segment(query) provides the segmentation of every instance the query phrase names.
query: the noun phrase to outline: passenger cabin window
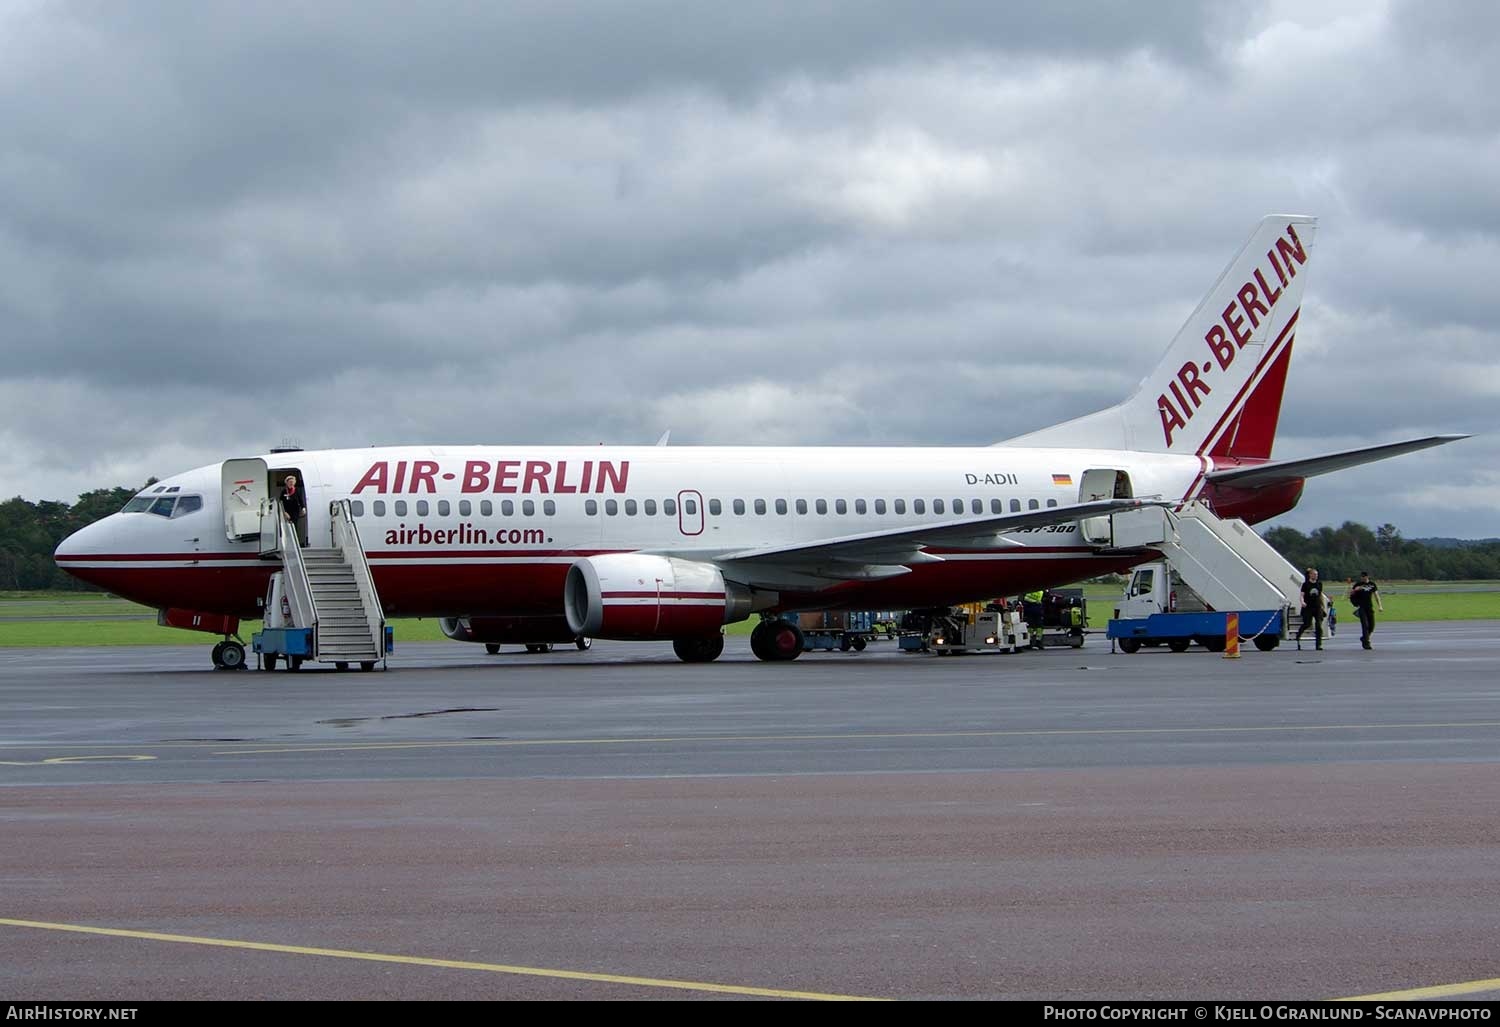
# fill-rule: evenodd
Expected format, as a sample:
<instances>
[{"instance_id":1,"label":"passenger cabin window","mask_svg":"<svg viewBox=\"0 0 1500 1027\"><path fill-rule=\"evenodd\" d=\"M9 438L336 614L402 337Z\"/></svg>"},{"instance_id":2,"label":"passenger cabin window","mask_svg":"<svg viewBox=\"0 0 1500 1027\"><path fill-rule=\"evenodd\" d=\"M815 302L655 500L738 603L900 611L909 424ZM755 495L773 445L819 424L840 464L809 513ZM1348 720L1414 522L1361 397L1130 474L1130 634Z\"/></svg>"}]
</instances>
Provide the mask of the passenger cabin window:
<instances>
[{"instance_id":1,"label":"passenger cabin window","mask_svg":"<svg viewBox=\"0 0 1500 1027\"><path fill-rule=\"evenodd\" d=\"M767 512L767 505L765 499L756 499L754 502L754 512L758 515L765 515Z\"/></svg>"},{"instance_id":2,"label":"passenger cabin window","mask_svg":"<svg viewBox=\"0 0 1500 1027\"><path fill-rule=\"evenodd\" d=\"M643 501L643 511L646 516L655 516L657 513L657 502L653 499L648 499Z\"/></svg>"},{"instance_id":3,"label":"passenger cabin window","mask_svg":"<svg viewBox=\"0 0 1500 1027\"><path fill-rule=\"evenodd\" d=\"M624 511L627 516L636 516L638 511L637 501L633 499L628 499L624 501Z\"/></svg>"},{"instance_id":4,"label":"passenger cabin window","mask_svg":"<svg viewBox=\"0 0 1500 1027\"><path fill-rule=\"evenodd\" d=\"M1030 499L1028 502L1028 509L1033 510L1039 509L1039 504L1038 500L1034 499Z\"/></svg>"},{"instance_id":5,"label":"passenger cabin window","mask_svg":"<svg viewBox=\"0 0 1500 1027\"><path fill-rule=\"evenodd\" d=\"M403 500L398 500L393 503L394 513L398 516L406 516L408 511L407 503Z\"/></svg>"},{"instance_id":6,"label":"passenger cabin window","mask_svg":"<svg viewBox=\"0 0 1500 1027\"><path fill-rule=\"evenodd\" d=\"M472 503L468 500L460 500L458 504L459 515L467 517L472 515Z\"/></svg>"},{"instance_id":7,"label":"passenger cabin window","mask_svg":"<svg viewBox=\"0 0 1500 1027\"><path fill-rule=\"evenodd\" d=\"M714 516L719 516L722 512L722 505L719 499L715 498L708 501L708 512ZM690 510L687 512L691 513L694 511Z\"/></svg>"},{"instance_id":8,"label":"passenger cabin window","mask_svg":"<svg viewBox=\"0 0 1500 1027\"><path fill-rule=\"evenodd\" d=\"M1048 499L1046 502L1046 506L1049 508L1054 508L1058 506L1057 500L1053 499Z\"/></svg>"},{"instance_id":9,"label":"passenger cabin window","mask_svg":"<svg viewBox=\"0 0 1500 1027\"><path fill-rule=\"evenodd\" d=\"M935 499L933 502L933 510L934 514L942 514L945 512L944 501L941 499Z\"/></svg>"},{"instance_id":10,"label":"passenger cabin window","mask_svg":"<svg viewBox=\"0 0 1500 1027\"><path fill-rule=\"evenodd\" d=\"M788 505L786 500L779 498L775 500L775 510L778 515L786 515L788 512Z\"/></svg>"},{"instance_id":11,"label":"passenger cabin window","mask_svg":"<svg viewBox=\"0 0 1500 1027\"><path fill-rule=\"evenodd\" d=\"M535 502L531 500L524 500L522 503L522 511L524 516L530 517L534 516L536 511Z\"/></svg>"},{"instance_id":12,"label":"passenger cabin window","mask_svg":"<svg viewBox=\"0 0 1500 1027\"><path fill-rule=\"evenodd\" d=\"M820 515L826 515L828 512L828 505L826 500L822 499L815 500L815 506L816 512Z\"/></svg>"},{"instance_id":13,"label":"passenger cabin window","mask_svg":"<svg viewBox=\"0 0 1500 1027\"><path fill-rule=\"evenodd\" d=\"M386 505L384 501L378 500L372 501L372 510L375 517L384 517L386 514Z\"/></svg>"},{"instance_id":14,"label":"passenger cabin window","mask_svg":"<svg viewBox=\"0 0 1500 1027\"><path fill-rule=\"evenodd\" d=\"M732 508L735 515L742 516L746 513L746 505L743 499L735 499L732 503Z\"/></svg>"},{"instance_id":15,"label":"passenger cabin window","mask_svg":"<svg viewBox=\"0 0 1500 1027\"><path fill-rule=\"evenodd\" d=\"M604 507L606 515L611 516L618 516L618 501L611 499L605 501Z\"/></svg>"},{"instance_id":16,"label":"passenger cabin window","mask_svg":"<svg viewBox=\"0 0 1500 1027\"><path fill-rule=\"evenodd\" d=\"M662 504L663 512L665 516L675 516L677 511L676 502L674 499L665 499Z\"/></svg>"},{"instance_id":17,"label":"passenger cabin window","mask_svg":"<svg viewBox=\"0 0 1500 1027\"><path fill-rule=\"evenodd\" d=\"M597 515L598 511L598 503L594 500L590 499L585 501L585 509L586 515L592 517Z\"/></svg>"},{"instance_id":18,"label":"passenger cabin window","mask_svg":"<svg viewBox=\"0 0 1500 1027\"><path fill-rule=\"evenodd\" d=\"M451 507L449 501L445 500L440 500L437 504L437 511L439 516L446 517L451 514Z\"/></svg>"},{"instance_id":19,"label":"passenger cabin window","mask_svg":"<svg viewBox=\"0 0 1500 1027\"><path fill-rule=\"evenodd\" d=\"M990 512L997 515L1003 513L1003 505L1001 499L991 499L990 504Z\"/></svg>"},{"instance_id":20,"label":"passenger cabin window","mask_svg":"<svg viewBox=\"0 0 1500 1027\"><path fill-rule=\"evenodd\" d=\"M848 511L847 501L841 499L835 500L835 512L840 515L846 515Z\"/></svg>"},{"instance_id":21,"label":"passenger cabin window","mask_svg":"<svg viewBox=\"0 0 1500 1027\"><path fill-rule=\"evenodd\" d=\"M808 511L808 506L805 499L797 499L795 502L795 508L798 515L805 515Z\"/></svg>"},{"instance_id":22,"label":"passenger cabin window","mask_svg":"<svg viewBox=\"0 0 1500 1027\"><path fill-rule=\"evenodd\" d=\"M493 503L487 499L480 502L480 512L482 516L489 517L493 515Z\"/></svg>"},{"instance_id":23,"label":"passenger cabin window","mask_svg":"<svg viewBox=\"0 0 1500 1027\"><path fill-rule=\"evenodd\" d=\"M964 503L962 499L953 499L952 512L956 515L962 515L964 512Z\"/></svg>"},{"instance_id":24,"label":"passenger cabin window","mask_svg":"<svg viewBox=\"0 0 1500 1027\"><path fill-rule=\"evenodd\" d=\"M502 516L507 517L513 517L515 512L514 502L509 500L503 500L500 507Z\"/></svg>"},{"instance_id":25,"label":"passenger cabin window","mask_svg":"<svg viewBox=\"0 0 1500 1027\"><path fill-rule=\"evenodd\" d=\"M350 504L352 514L356 517L363 517L365 511L363 501L353 500Z\"/></svg>"},{"instance_id":26,"label":"passenger cabin window","mask_svg":"<svg viewBox=\"0 0 1500 1027\"><path fill-rule=\"evenodd\" d=\"M875 514L880 515L886 515L886 503L884 499L877 499L873 501L873 506Z\"/></svg>"},{"instance_id":27,"label":"passenger cabin window","mask_svg":"<svg viewBox=\"0 0 1500 1027\"><path fill-rule=\"evenodd\" d=\"M920 499L913 500L912 509L914 514L921 515L925 514L925 505L924 500Z\"/></svg>"},{"instance_id":28,"label":"passenger cabin window","mask_svg":"<svg viewBox=\"0 0 1500 1027\"><path fill-rule=\"evenodd\" d=\"M691 516L697 515L697 501L691 498L683 500L683 505L684 513Z\"/></svg>"},{"instance_id":29,"label":"passenger cabin window","mask_svg":"<svg viewBox=\"0 0 1500 1027\"><path fill-rule=\"evenodd\" d=\"M893 505L894 513L898 515L904 515L906 512L906 504L904 499L895 499Z\"/></svg>"},{"instance_id":30,"label":"passenger cabin window","mask_svg":"<svg viewBox=\"0 0 1500 1027\"><path fill-rule=\"evenodd\" d=\"M863 499L857 499L854 503L854 508L857 515L863 515L867 513L866 501Z\"/></svg>"},{"instance_id":31,"label":"passenger cabin window","mask_svg":"<svg viewBox=\"0 0 1500 1027\"><path fill-rule=\"evenodd\" d=\"M1021 509L1021 505L1019 499L1011 499L1009 504L1011 512L1019 512Z\"/></svg>"},{"instance_id":32,"label":"passenger cabin window","mask_svg":"<svg viewBox=\"0 0 1500 1027\"><path fill-rule=\"evenodd\" d=\"M425 500L418 500L415 504L417 516L429 516L429 503Z\"/></svg>"},{"instance_id":33,"label":"passenger cabin window","mask_svg":"<svg viewBox=\"0 0 1500 1027\"><path fill-rule=\"evenodd\" d=\"M556 505L554 500L545 500L543 503L543 511L546 516L556 516Z\"/></svg>"}]
</instances>

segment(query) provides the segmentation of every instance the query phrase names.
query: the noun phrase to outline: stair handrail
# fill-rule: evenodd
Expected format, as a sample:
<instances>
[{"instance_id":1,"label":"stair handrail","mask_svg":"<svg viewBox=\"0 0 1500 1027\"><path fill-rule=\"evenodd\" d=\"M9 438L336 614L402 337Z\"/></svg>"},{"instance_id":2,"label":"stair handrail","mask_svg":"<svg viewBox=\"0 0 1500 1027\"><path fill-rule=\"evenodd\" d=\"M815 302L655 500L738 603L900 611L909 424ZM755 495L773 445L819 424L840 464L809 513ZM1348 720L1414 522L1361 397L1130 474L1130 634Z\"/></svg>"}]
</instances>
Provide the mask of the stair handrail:
<instances>
[{"instance_id":1,"label":"stair handrail","mask_svg":"<svg viewBox=\"0 0 1500 1027\"><path fill-rule=\"evenodd\" d=\"M277 523L276 536L283 567L283 583L289 598L293 623L296 627L313 629L315 644L317 635L318 613L295 525L288 521L283 514L280 500L274 500L270 509Z\"/></svg>"},{"instance_id":2,"label":"stair handrail","mask_svg":"<svg viewBox=\"0 0 1500 1027\"><path fill-rule=\"evenodd\" d=\"M378 658L383 658L385 650L385 620L383 609L363 547L349 499L338 499L330 502L330 521L334 545L351 568Z\"/></svg>"}]
</instances>

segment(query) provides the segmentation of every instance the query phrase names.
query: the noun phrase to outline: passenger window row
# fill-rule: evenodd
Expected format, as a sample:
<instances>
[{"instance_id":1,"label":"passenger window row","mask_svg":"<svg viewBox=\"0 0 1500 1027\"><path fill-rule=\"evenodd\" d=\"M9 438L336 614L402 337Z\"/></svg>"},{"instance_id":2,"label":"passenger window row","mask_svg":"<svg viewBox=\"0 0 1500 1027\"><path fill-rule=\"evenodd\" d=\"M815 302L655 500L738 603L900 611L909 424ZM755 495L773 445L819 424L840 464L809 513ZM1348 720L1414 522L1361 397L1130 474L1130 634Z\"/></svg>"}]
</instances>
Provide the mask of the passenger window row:
<instances>
[{"instance_id":1,"label":"passenger window row","mask_svg":"<svg viewBox=\"0 0 1500 1027\"><path fill-rule=\"evenodd\" d=\"M820 500L795 499L790 505L786 499L776 499L769 504L766 499L733 499L729 507L735 516L745 516L750 509L758 516L765 516L772 508L777 515L786 515L793 509L800 515L807 515L810 509L820 516L850 514L865 516L872 510L876 516L885 516L889 510L898 517L908 513L908 502L903 499L883 500ZM605 516L657 516L658 500L606 499L602 504ZM930 509L933 515L977 516L985 514L985 504L980 498L954 498L950 505L943 499L932 499ZM677 503L674 499L660 500L660 514L671 517L678 516ZM724 504L715 497L706 502L706 512L712 516L724 516ZM912 499L909 506L913 515L925 516L929 508L925 499ZM503 499L499 502L500 516L515 517L517 503ZM522 500L519 504L522 516L530 517L538 515L534 500ZM494 517L495 505L490 499L478 502L479 516ZM427 500L415 500L415 516L431 516L432 507ZM999 515L1006 512L1004 501L993 497L988 504L988 514ZM400 517L408 516L408 501L396 500L391 503L393 515ZM370 502L373 517L386 517L387 503L381 499ZM601 503L595 499L586 499L583 507L587 516L598 516ZM435 505L437 517L450 517L452 508L448 500L438 500ZM473 504L467 499L457 501L458 516L473 516ZM689 498L682 501L683 514L698 516L698 502ZM548 499L540 503L543 516L556 516L556 501ZM363 517L365 513L363 500L350 500L354 517ZM1009 512L1022 512L1022 500L1013 498L1009 500ZM1028 510L1039 510L1042 504L1035 498L1025 502ZM1058 507L1057 499L1046 499L1046 508Z\"/></svg>"}]
</instances>

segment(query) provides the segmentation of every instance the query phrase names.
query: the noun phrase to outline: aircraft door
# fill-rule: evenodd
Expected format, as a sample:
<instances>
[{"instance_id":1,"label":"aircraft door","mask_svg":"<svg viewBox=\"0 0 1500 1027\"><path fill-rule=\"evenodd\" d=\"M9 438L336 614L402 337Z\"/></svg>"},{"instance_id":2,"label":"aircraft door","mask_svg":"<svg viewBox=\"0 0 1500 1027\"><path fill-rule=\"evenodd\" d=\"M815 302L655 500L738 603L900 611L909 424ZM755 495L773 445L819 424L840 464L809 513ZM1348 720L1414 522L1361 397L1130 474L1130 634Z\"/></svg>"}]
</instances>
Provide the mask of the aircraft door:
<instances>
[{"instance_id":1,"label":"aircraft door","mask_svg":"<svg viewBox=\"0 0 1500 1027\"><path fill-rule=\"evenodd\" d=\"M1132 492L1128 474L1120 469L1086 469L1081 477L1079 503L1085 503L1118 498L1132 498ZM1084 541L1091 545L1112 545L1112 529L1109 517L1093 517L1080 520L1080 528Z\"/></svg>"},{"instance_id":2,"label":"aircraft door","mask_svg":"<svg viewBox=\"0 0 1500 1027\"><path fill-rule=\"evenodd\" d=\"M228 460L223 463L221 474L221 497L226 537L231 541L246 541L259 538L262 531L262 521L268 505L268 473L265 461L258 458Z\"/></svg>"},{"instance_id":3,"label":"aircraft door","mask_svg":"<svg viewBox=\"0 0 1500 1027\"><path fill-rule=\"evenodd\" d=\"M695 490L685 490L679 492L677 497L679 530L683 535L695 536L703 534L705 524L702 494Z\"/></svg>"}]
</instances>

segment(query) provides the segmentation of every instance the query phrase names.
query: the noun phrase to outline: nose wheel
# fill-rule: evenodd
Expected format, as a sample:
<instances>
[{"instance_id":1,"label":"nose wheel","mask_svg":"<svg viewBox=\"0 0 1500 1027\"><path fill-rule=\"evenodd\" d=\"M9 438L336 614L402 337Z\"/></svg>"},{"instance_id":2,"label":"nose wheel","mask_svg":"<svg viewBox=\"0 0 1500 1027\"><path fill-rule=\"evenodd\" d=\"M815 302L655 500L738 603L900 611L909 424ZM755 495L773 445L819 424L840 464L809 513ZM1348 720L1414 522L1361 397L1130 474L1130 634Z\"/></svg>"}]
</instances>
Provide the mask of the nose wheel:
<instances>
[{"instance_id":1,"label":"nose wheel","mask_svg":"<svg viewBox=\"0 0 1500 1027\"><path fill-rule=\"evenodd\" d=\"M236 670L244 668L246 664L246 656L245 647L237 641L227 639L215 645L212 650L211 657L214 667L220 670Z\"/></svg>"}]
</instances>

